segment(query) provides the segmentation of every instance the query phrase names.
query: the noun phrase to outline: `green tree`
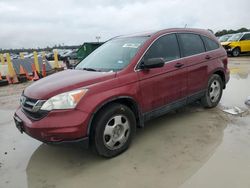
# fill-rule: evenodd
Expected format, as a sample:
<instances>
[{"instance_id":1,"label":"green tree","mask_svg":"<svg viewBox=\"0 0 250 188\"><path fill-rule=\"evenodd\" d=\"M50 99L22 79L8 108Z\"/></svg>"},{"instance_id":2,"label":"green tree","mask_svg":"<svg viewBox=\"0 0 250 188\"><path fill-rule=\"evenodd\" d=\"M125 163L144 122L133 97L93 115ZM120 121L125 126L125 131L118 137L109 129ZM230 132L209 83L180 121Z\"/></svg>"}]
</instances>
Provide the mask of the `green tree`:
<instances>
[{"instance_id":1,"label":"green tree","mask_svg":"<svg viewBox=\"0 0 250 188\"><path fill-rule=\"evenodd\" d=\"M250 31L250 29L245 28L241 28L237 30L228 29L230 30L228 30L224 29L220 31L217 31L215 34L215 36L219 37L220 36L228 34L232 34L237 33Z\"/></svg>"}]
</instances>

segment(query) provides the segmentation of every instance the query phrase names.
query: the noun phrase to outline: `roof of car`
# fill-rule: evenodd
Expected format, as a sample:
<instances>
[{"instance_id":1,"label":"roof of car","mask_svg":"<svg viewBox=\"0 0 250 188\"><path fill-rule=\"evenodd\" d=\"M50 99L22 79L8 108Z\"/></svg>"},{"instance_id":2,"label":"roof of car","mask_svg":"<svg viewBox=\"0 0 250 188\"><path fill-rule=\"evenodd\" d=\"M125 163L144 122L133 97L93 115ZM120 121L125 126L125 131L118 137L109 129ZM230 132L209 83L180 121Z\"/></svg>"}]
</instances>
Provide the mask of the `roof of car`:
<instances>
[{"instance_id":1,"label":"roof of car","mask_svg":"<svg viewBox=\"0 0 250 188\"><path fill-rule=\"evenodd\" d=\"M123 35L115 37L115 38L119 38L134 37L150 37L154 35L165 34L163 33L179 32L190 32L202 34L206 34L210 33L213 34L208 30L202 29L186 28L167 28L169 29L165 29L156 31L152 31L140 32L127 35Z\"/></svg>"}]
</instances>

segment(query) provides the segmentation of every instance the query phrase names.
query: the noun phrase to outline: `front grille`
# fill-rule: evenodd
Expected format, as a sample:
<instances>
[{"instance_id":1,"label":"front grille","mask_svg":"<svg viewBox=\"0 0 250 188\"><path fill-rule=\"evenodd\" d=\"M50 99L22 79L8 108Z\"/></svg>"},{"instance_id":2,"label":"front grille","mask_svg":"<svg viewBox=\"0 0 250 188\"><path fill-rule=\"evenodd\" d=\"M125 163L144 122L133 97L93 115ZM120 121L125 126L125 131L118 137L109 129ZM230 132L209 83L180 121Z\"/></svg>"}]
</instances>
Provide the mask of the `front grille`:
<instances>
[{"instance_id":1,"label":"front grille","mask_svg":"<svg viewBox=\"0 0 250 188\"><path fill-rule=\"evenodd\" d=\"M27 116L33 120L39 120L45 117L48 113L47 111L40 111L33 113L35 112L31 112L26 110L22 108L22 110Z\"/></svg>"},{"instance_id":2,"label":"front grille","mask_svg":"<svg viewBox=\"0 0 250 188\"><path fill-rule=\"evenodd\" d=\"M25 100L22 102L22 107L28 110L28 111L32 111L33 107L34 107L38 100L29 98L24 96L21 96L24 98L21 100Z\"/></svg>"},{"instance_id":3,"label":"front grille","mask_svg":"<svg viewBox=\"0 0 250 188\"><path fill-rule=\"evenodd\" d=\"M44 100L40 100L29 98L23 95L22 95L20 100L21 104L22 110L28 117L34 120L38 120L43 118L44 117L48 114L48 111L45 111L40 109L42 105L43 105L45 101Z\"/></svg>"}]
</instances>

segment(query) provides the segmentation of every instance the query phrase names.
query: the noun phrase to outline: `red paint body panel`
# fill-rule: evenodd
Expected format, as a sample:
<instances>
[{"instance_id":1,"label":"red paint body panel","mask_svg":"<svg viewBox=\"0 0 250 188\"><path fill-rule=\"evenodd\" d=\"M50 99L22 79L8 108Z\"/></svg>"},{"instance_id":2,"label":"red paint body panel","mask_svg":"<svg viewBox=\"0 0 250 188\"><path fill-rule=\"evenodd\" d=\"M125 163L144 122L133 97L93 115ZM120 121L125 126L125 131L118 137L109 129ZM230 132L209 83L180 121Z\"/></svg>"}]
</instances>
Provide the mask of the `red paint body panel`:
<instances>
[{"instance_id":1,"label":"red paint body panel","mask_svg":"<svg viewBox=\"0 0 250 188\"><path fill-rule=\"evenodd\" d=\"M184 65L182 68L176 68L174 65L181 60L177 61L174 61L170 63L165 64L165 66L161 68L139 71L138 73L139 77L140 91L143 104L142 106L143 112L147 112L165 105L184 97L186 93L187 85L186 80L187 82L187 69Z\"/></svg>"},{"instance_id":2,"label":"red paint body panel","mask_svg":"<svg viewBox=\"0 0 250 188\"><path fill-rule=\"evenodd\" d=\"M21 109L20 107L16 110L16 115L23 121L24 125L24 129L27 134L41 141L48 142L68 140L74 140L79 138L86 137L86 136L90 114L76 109L74 110L59 110L51 112L45 117L38 121L34 121L28 118Z\"/></svg>"},{"instance_id":3,"label":"red paint body panel","mask_svg":"<svg viewBox=\"0 0 250 188\"><path fill-rule=\"evenodd\" d=\"M24 95L36 99L47 99L59 93L61 93L79 88L85 86L104 81L115 77L116 73L98 72L94 72L79 70L64 70L66 71L59 72L44 78L35 82L24 90Z\"/></svg>"}]
</instances>

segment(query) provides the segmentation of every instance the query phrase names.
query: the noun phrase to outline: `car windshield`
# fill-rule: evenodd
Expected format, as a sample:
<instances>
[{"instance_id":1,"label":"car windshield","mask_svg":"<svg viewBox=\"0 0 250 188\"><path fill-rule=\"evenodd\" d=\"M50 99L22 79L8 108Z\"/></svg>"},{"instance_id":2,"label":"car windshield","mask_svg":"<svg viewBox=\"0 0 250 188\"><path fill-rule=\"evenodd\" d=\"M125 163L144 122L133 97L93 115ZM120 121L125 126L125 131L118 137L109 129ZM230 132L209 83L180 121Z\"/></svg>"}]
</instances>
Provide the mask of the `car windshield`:
<instances>
[{"instance_id":1,"label":"car windshield","mask_svg":"<svg viewBox=\"0 0 250 188\"><path fill-rule=\"evenodd\" d=\"M76 66L76 69L82 69L92 71L101 71L105 72L112 71L117 71L121 70L127 66L145 41L149 38L147 37L130 37L128 38L119 38L113 39L107 42L98 48L83 60Z\"/></svg>"},{"instance_id":2,"label":"car windshield","mask_svg":"<svg viewBox=\"0 0 250 188\"><path fill-rule=\"evenodd\" d=\"M225 36L221 36L219 39L220 42L225 42L233 35L223 35Z\"/></svg>"},{"instance_id":3,"label":"car windshield","mask_svg":"<svg viewBox=\"0 0 250 188\"><path fill-rule=\"evenodd\" d=\"M241 38L243 34L241 33L237 33L239 34L234 34L233 36L228 39L228 41L237 41Z\"/></svg>"}]
</instances>

